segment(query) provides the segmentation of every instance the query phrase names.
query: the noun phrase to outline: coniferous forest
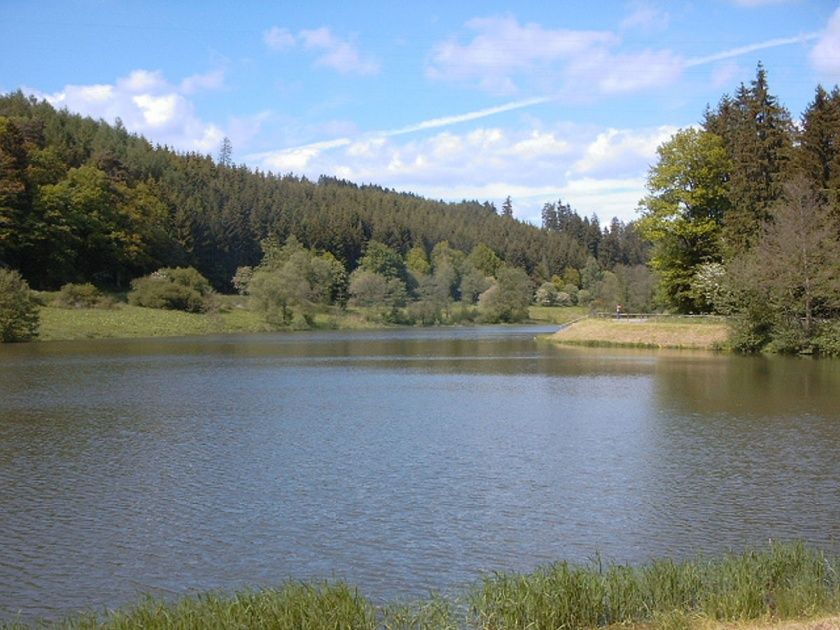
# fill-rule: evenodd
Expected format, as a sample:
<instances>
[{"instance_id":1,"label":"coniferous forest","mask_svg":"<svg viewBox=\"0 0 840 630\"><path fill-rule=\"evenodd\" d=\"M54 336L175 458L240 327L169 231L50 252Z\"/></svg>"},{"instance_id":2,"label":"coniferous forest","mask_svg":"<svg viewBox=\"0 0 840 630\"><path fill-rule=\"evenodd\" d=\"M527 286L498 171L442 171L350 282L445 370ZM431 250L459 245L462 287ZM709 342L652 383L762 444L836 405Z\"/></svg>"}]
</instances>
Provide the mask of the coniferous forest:
<instances>
[{"instance_id":1,"label":"coniferous forest","mask_svg":"<svg viewBox=\"0 0 840 630\"><path fill-rule=\"evenodd\" d=\"M0 97L0 264L18 271L33 289L54 290L69 283L91 283L109 291L125 291L135 281L160 269L195 268L217 292L248 291L249 281L287 316L287 306L312 302L335 303L353 296L359 304L384 300L403 306L420 300L445 306L451 300L474 302L498 279L499 269L519 270L521 276L507 278L511 286L544 304L580 304L608 310L623 302L629 310L663 309L679 313L720 313L734 321L733 347L747 351L765 348L835 354L840 299L840 91L820 88L797 122L772 93L761 64L754 79L707 108L699 126L681 131L660 147L648 178L649 195L640 202L640 220L625 224L615 219L603 227L596 216L582 218L563 200L544 204L540 227L514 219L510 198L500 208L482 201L445 202L323 176L315 182L293 174L266 173L231 164L229 144L215 156L181 153L129 133L118 119L114 125L62 111L19 92ZM320 273L331 280L291 290L292 278ZM440 308L428 319L418 306L419 320L437 322ZM286 281L277 279L285 267Z\"/></svg>"}]
</instances>

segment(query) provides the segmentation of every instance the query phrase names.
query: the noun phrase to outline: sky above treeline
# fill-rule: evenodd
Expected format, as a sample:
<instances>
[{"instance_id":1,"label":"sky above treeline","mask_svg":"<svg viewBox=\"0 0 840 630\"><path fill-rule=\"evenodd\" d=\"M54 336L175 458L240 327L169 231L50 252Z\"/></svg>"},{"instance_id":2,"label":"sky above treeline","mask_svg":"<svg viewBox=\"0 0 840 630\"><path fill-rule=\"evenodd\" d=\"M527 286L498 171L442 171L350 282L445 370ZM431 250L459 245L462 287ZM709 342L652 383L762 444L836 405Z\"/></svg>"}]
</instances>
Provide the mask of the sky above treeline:
<instances>
[{"instance_id":1,"label":"sky above treeline","mask_svg":"<svg viewBox=\"0 0 840 630\"><path fill-rule=\"evenodd\" d=\"M705 108L753 78L759 61L765 65L771 89L798 119L819 82L828 88L840 82L840 7L829 0L727 0L507 2L262 2L62 0L3 0L0 24L0 93L20 89L63 108L112 123L119 118L128 130L179 150L217 155L224 136L231 138L233 162L277 173L290 172L315 179L322 174L448 200L475 199L500 203L510 194L516 217L538 223L542 204L562 199L582 214L633 220L657 147L681 127L699 124Z\"/></svg>"}]
</instances>

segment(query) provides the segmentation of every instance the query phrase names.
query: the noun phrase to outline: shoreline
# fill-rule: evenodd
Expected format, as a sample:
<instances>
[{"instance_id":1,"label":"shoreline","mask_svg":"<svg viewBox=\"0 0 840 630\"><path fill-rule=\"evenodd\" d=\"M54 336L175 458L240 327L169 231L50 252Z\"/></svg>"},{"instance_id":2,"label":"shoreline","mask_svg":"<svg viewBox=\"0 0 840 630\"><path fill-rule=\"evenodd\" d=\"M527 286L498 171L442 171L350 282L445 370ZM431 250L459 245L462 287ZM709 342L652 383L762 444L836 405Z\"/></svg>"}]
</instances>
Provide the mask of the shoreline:
<instances>
[{"instance_id":1,"label":"shoreline","mask_svg":"<svg viewBox=\"0 0 840 630\"><path fill-rule=\"evenodd\" d=\"M189 313L180 311L156 309L121 304L115 308L65 308L54 306L43 306L40 310L41 323L39 336L23 344L62 341L80 341L102 339L123 339L181 337L331 330L383 330L401 328L424 328L495 325L475 322L457 322L425 326L375 321L362 309L333 310L315 313L312 327L273 327L251 310L237 306L215 313ZM580 309L561 307L531 307L529 319L511 325L561 325L578 317Z\"/></svg>"},{"instance_id":2,"label":"shoreline","mask_svg":"<svg viewBox=\"0 0 840 630\"><path fill-rule=\"evenodd\" d=\"M477 629L534 629L538 628L664 630L840 630L840 557L797 543L777 543L711 557L698 556L687 560L654 559L637 565L557 562L539 567L528 573L496 572L484 575L460 592L444 595L431 593L428 597L416 600L376 602L353 585L339 580L287 581L278 586L230 592L214 591L180 596L170 600L146 597L118 608L80 611L55 621L43 619L0 621L0 628L53 627L78 628L157 628L258 627L315 629L340 628L371 630L380 628Z\"/></svg>"},{"instance_id":3,"label":"shoreline","mask_svg":"<svg viewBox=\"0 0 840 630\"><path fill-rule=\"evenodd\" d=\"M616 347L654 349L682 349L716 351L728 350L729 325L717 319L705 318L688 321L673 317L655 317L649 318L623 319L588 318L572 323L546 338L552 342L569 345L595 347Z\"/></svg>"}]
</instances>

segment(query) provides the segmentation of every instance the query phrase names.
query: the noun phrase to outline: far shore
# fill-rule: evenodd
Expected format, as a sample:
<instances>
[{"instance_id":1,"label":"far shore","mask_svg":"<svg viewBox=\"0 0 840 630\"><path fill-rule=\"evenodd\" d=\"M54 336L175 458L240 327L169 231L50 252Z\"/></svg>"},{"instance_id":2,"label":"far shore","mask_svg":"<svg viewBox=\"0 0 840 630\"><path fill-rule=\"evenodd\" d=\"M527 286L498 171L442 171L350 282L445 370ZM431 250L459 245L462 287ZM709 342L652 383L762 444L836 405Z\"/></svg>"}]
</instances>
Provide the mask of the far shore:
<instances>
[{"instance_id":1,"label":"far shore","mask_svg":"<svg viewBox=\"0 0 840 630\"><path fill-rule=\"evenodd\" d=\"M720 318L700 318L652 317L650 318L588 318L574 322L548 337L551 341L570 345L590 346L716 350L726 350L730 327Z\"/></svg>"},{"instance_id":2,"label":"far shore","mask_svg":"<svg viewBox=\"0 0 840 630\"><path fill-rule=\"evenodd\" d=\"M241 334L301 330L301 328L271 326L258 314L248 308L246 302L233 296L226 296L224 309L210 313L189 313L180 311L146 308L120 303L111 308L66 308L50 305L40 308L40 330L35 342L101 339L141 338ZM394 328L400 325L375 320L369 311L359 308L333 308L313 314L312 325L306 330L354 330ZM586 311L583 307L550 307L532 306L529 310L529 319L520 323L553 324L561 325L582 317Z\"/></svg>"}]
</instances>

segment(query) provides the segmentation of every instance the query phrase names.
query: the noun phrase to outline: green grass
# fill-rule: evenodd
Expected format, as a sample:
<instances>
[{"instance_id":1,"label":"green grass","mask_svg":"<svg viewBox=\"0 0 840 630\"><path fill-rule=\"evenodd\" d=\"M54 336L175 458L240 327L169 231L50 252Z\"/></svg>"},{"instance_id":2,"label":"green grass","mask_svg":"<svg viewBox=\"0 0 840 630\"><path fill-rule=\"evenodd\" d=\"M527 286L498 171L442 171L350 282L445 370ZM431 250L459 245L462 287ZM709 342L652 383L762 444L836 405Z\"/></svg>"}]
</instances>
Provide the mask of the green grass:
<instances>
[{"instance_id":1,"label":"green grass","mask_svg":"<svg viewBox=\"0 0 840 630\"><path fill-rule=\"evenodd\" d=\"M266 332L276 330L258 314L244 307L242 303L229 299L219 312L198 314L179 311L147 308L118 303L114 308L107 309L91 308L61 308L53 306L42 307L40 311L41 320L38 341L73 340L103 338L154 337ZM353 309L332 308L315 314L313 318L314 328L325 329L363 329L378 326Z\"/></svg>"},{"instance_id":2,"label":"green grass","mask_svg":"<svg viewBox=\"0 0 840 630\"><path fill-rule=\"evenodd\" d=\"M837 612L840 607L840 558L828 557L801 544L774 544L762 550L727 555L716 559L697 559L678 563L670 560L654 561L638 567L618 565L579 567L563 562L540 569L529 575L498 574L484 579L470 596L473 623L476 627L513 629L538 628L585 628L615 624L670 623L677 617L684 620L744 621L762 619L790 619Z\"/></svg>"},{"instance_id":3,"label":"green grass","mask_svg":"<svg viewBox=\"0 0 840 630\"><path fill-rule=\"evenodd\" d=\"M550 307L544 306L529 306L529 318L535 321L552 323L553 324L565 324L575 320L586 316L588 312L588 308L579 306L567 307L560 307L554 306Z\"/></svg>"},{"instance_id":4,"label":"green grass","mask_svg":"<svg viewBox=\"0 0 840 630\"><path fill-rule=\"evenodd\" d=\"M110 338L200 335L219 333L259 332L270 329L264 321L254 313L243 309L233 309L229 312L210 314L198 314L158 309L152 309L127 305L119 305L111 309L99 309L91 308L69 309L48 306L41 309L41 325L38 339L43 341L100 338Z\"/></svg>"},{"instance_id":5,"label":"green grass","mask_svg":"<svg viewBox=\"0 0 840 630\"><path fill-rule=\"evenodd\" d=\"M126 608L97 615L93 613L76 616L59 623L57 627L77 629L216 628L339 629L417 629L440 630L470 628L522 630L594 628L621 624L672 630L703 627L711 622L746 622L808 618L840 612L840 559L799 544L772 544L764 548L716 558L699 558L682 562L658 559L639 566L602 565L599 560L583 566L560 562L523 575L498 573L486 577L461 596L449 599L435 596L414 603L377 605L344 583L289 583L277 589L240 592L232 595L208 594L167 602L150 598Z\"/></svg>"}]
</instances>

